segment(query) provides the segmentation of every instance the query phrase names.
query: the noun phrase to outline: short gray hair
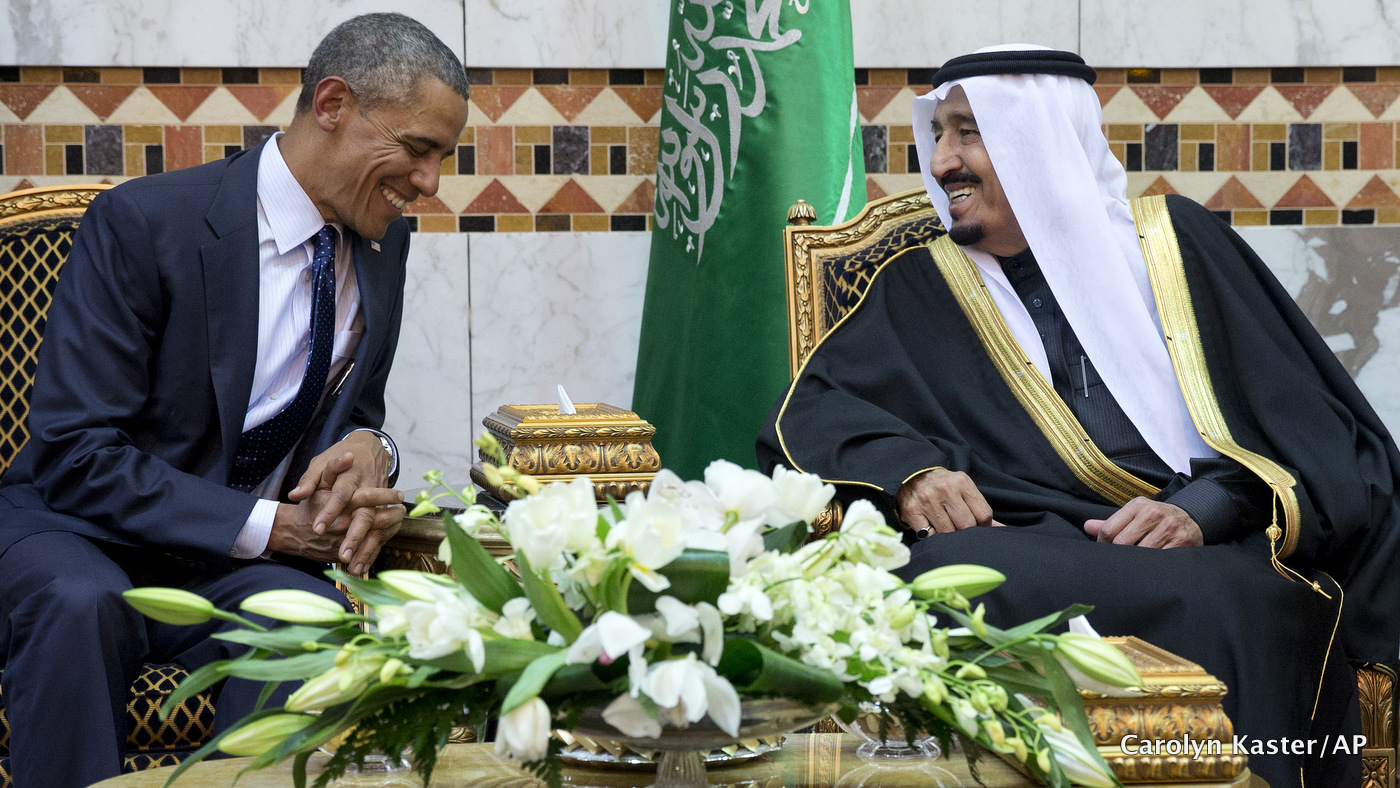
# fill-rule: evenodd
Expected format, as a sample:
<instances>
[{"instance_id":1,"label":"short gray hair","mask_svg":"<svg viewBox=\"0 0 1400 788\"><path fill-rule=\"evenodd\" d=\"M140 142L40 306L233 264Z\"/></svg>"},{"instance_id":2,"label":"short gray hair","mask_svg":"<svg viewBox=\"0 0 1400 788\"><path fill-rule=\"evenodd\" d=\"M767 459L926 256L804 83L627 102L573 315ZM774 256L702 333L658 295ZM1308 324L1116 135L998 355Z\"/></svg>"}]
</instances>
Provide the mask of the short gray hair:
<instances>
[{"instance_id":1,"label":"short gray hair","mask_svg":"<svg viewBox=\"0 0 1400 788\"><path fill-rule=\"evenodd\" d=\"M389 103L404 104L411 100L421 77L431 77L445 84L465 100L470 92L464 67L455 54L425 26L410 17L396 13L373 13L355 17L338 25L317 46L303 72L302 87L296 108L297 116L310 109L317 85L327 77L340 77L348 84L360 109L367 110Z\"/></svg>"}]
</instances>

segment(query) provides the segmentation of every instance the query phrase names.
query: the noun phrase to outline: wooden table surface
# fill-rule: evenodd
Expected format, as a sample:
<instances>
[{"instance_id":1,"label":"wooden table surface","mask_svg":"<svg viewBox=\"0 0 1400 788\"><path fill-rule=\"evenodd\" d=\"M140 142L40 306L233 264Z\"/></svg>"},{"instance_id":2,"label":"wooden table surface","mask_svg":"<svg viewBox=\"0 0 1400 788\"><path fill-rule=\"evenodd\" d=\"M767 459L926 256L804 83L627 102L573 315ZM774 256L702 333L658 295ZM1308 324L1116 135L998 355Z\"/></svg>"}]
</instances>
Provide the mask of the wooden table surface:
<instances>
[{"instance_id":1,"label":"wooden table surface","mask_svg":"<svg viewBox=\"0 0 1400 788\"><path fill-rule=\"evenodd\" d=\"M898 760L874 764L860 759L854 751L860 740L843 734L793 734L779 753L708 771L711 785L739 788L905 788L937 786L937 769L947 769L969 788L976 786L960 753L938 761ZM526 788L540 784L507 760L496 758L491 744L450 744L440 758L431 784L432 788ZM564 785L579 788L641 788L655 782L655 772L632 770L608 770L586 767L565 767ZM192 768L175 784L175 788L230 788L249 758L207 761ZM1013 788L1031 784L1000 760L986 757L979 761L980 775L987 788ZM292 784L290 762L240 776L236 788L284 788ZM102 788L162 788L174 767L167 767L128 774L96 784ZM416 773L370 784L365 777L334 784L347 786L388 785L400 788L422 788ZM313 756L308 774L308 786L324 758ZM955 788L956 783L945 782L946 788Z\"/></svg>"}]
</instances>

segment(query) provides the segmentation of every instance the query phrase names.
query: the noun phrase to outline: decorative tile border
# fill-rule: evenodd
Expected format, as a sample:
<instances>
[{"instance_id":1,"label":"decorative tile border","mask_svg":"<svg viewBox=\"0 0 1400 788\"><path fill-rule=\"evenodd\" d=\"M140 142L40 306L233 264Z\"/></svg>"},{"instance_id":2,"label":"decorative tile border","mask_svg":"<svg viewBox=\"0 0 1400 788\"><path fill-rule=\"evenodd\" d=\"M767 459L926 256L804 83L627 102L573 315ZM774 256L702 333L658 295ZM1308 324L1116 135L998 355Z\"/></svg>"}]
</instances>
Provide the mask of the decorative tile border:
<instances>
[{"instance_id":1,"label":"decorative tile border","mask_svg":"<svg viewBox=\"0 0 1400 788\"><path fill-rule=\"evenodd\" d=\"M1238 226L1400 224L1400 67L1250 69L1100 69L1096 86L1112 148L1126 166L1133 195L1176 191L1198 200ZM640 231L650 230L663 71L637 69L468 69L473 88L468 122L455 155L445 162L439 194L409 207L414 229L425 232ZM0 190L85 181L114 181L210 161L256 144L291 121L301 75L297 69L0 67ZM927 90L934 70L930 69L856 69L857 95L863 127L868 192L872 197L919 186L910 121L910 99Z\"/></svg>"}]
</instances>

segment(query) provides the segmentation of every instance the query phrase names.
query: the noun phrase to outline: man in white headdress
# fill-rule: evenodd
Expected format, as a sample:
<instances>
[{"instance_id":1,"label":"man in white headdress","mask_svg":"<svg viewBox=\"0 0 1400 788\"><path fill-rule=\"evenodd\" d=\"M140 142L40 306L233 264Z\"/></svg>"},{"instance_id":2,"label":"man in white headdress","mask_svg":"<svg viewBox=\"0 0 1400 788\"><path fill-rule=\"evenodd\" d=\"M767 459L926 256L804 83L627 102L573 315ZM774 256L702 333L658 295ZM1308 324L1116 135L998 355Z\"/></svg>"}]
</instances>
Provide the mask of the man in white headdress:
<instances>
[{"instance_id":1,"label":"man in white headdress","mask_svg":"<svg viewBox=\"0 0 1400 788\"><path fill-rule=\"evenodd\" d=\"M937 565L968 562L1000 567L1011 579L989 599L989 620L1016 621L1079 601L1096 605L1092 618L1101 631L1137 635L1201 664L1231 687L1225 705L1256 771L1275 786L1317 782L1356 784L1360 758L1259 752L1249 742L1360 732L1351 662L1394 662L1400 637L1400 577L1392 569L1400 547L1400 455L1383 425L1317 333L1249 247L1214 215L1183 197L1126 199L1126 175L1103 136L1093 70L1074 54L1016 44L952 59L936 73L934 91L914 101L914 128L923 177L949 235L897 256L880 269L859 305L817 347L759 436L759 463L799 467L836 483L842 499L869 498L900 519L915 542L910 577Z\"/></svg>"}]
</instances>

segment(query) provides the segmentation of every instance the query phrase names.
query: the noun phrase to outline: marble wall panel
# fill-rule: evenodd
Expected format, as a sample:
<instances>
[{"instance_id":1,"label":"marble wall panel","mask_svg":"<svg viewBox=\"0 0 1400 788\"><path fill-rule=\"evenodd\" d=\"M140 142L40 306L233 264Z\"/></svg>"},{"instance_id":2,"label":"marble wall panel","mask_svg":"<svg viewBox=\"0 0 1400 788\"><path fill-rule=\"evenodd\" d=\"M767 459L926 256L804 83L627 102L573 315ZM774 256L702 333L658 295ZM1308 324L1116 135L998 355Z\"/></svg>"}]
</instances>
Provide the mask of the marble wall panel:
<instances>
[{"instance_id":1,"label":"marble wall panel","mask_svg":"<svg viewBox=\"0 0 1400 788\"><path fill-rule=\"evenodd\" d=\"M314 0L237 0L223 3L210 0L8 0L0 6L0 65L136 66L303 67L317 42L338 23L358 14L391 9L380 0L339 0L333 4ZM463 0L400 0L392 8L422 22L460 56L465 48Z\"/></svg>"},{"instance_id":2,"label":"marble wall panel","mask_svg":"<svg viewBox=\"0 0 1400 788\"><path fill-rule=\"evenodd\" d=\"M524 68L663 68L671 4L654 0L465 0L465 10L469 65Z\"/></svg>"},{"instance_id":3,"label":"marble wall panel","mask_svg":"<svg viewBox=\"0 0 1400 788\"><path fill-rule=\"evenodd\" d=\"M562 383L574 402L602 402L630 408L650 242L648 233L593 233L471 234L471 330L472 430L480 430L481 420L501 405L557 402L556 386Z\"/></svg>"},{"instance_id":4,"label":"marble wall panel","mask_svg":"<svg viewBox=\"0 0 1400 788\"><path fill-rule=\"evenodd\" d=\"M1400 39L1394 34L1396 7L1385 0L1243 0L1226 4L1213 0L1180 0L1168 4L1155 0L1083 0L1080 11L1081 54L1091 63L1106 65L1147 65L1159 67L1263 67L1348 65L1400 62Z\"/></svg>"},{"instance_id":5,"label":"marble wall panel","mask_svg":"<svg viewBox=\"0 0 1400 788\"><path fill-rule=\"evenodd\" d=\"M423 474L430 469L461 470L460 475L452 474L450 479L462 481L475 452L471 445L475 432L471 415L471 337L468 266L468 234L414 233L411 242L400 339L386 394L386 431L395 437L401 456L400 487L420 488Z\"/></svg>"},{"instance_id":6,"label":"marble wall panel","mask_svg":"<svg viewBox=\"0 0 1400 788\"><path fill-rule=\"evenodd\" d=\"M964 4L934 3L927 0L851 0L854 59L856 67L877 68L922 68L938 66L948 58L990 45L1005 43L1035 43L1062 49L1077 50L1079 41L1078 0L991 0Z\"/></svg>"},{"instance_id":7,"label":"marble wall panel","mask_svg":"<svg viewBox=\"0 0 1400 788\"><path fill-rule=\"evenodd\" d=\"M1400 304L1400 229L1387 227L1267 228L1238 228L1239 233L1267 263L1340 358L1393 435L1400 432Z\"/></svg>"}]
</instances>

